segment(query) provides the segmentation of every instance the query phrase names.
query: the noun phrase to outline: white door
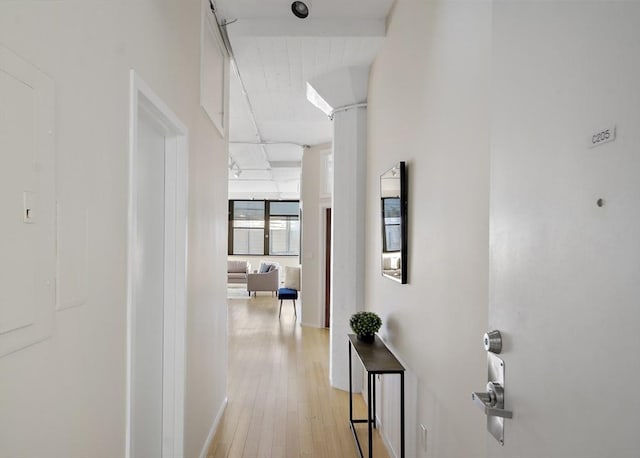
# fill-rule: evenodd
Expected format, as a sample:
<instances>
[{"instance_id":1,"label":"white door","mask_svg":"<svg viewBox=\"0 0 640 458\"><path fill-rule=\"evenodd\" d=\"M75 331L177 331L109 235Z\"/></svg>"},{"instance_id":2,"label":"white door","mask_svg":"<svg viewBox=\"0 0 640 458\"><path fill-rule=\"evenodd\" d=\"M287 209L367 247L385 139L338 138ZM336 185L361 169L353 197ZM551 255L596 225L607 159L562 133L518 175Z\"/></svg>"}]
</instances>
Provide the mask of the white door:
<instances>
[{"instance_id":1,"label":"white door","mask_svg":"<svg viewBox=\"0 0 640 458\"><path fill-rule=\"evenodd\" d=\"M513 411L513 419L505 420L504 447L487 434L489 457L638 457L640 446L640 56L640 6L631 2L495 2L494 7L494 40L490 241L490 282L489 327L504 333L505 408ZM595 133L617 125L617 140L595 148L589 147Z\"/></svg>"},{"instance_id":2,"label":"white door","mask_svg":"<svg viewBox=\"0 0 640 458\"><path fill-rule=\"evenodd\" d=\"M134 166L136 182L136 202L134 254L133 316L133 339L132 454L135 458L162 457L163 399L163 349L165 242L165 136L142 109L138 114L138 143Z\"/></svg>"}]
</instances>

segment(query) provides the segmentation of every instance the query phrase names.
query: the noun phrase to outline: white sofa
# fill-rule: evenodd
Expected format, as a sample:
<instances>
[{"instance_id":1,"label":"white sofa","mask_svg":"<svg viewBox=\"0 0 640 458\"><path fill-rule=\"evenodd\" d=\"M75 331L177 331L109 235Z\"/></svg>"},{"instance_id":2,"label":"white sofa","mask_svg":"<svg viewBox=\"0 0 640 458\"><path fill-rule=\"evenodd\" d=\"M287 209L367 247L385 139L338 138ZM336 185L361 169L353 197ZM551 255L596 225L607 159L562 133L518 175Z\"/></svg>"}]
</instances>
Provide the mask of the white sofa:
<instances>
[{"instance_id":1,"label":"white sofa","mask_svg":"<svg viewBox=\"0 0 640 458\"><path fill-rule=\"evenodd\" d=\"M228 265L227 269L228 273L228 277L227 282L233 284L243 284L247 283L247 277L250 271L251 267L250 262L243 260L228 260Z\"/></svg>"},{"instance_id":2,"label":"white sofa","mask_svg":"<svg viewBox=\"0 0 640 458\"><path fill-rule=\"evenodd\" d=\"M247 289L249 293L254 292L254 296L257 291L267 291L275 294L278 290L280 283L280 266L276 263L267 263L261 262L259 270L253 273L249 273L247 276ZM266 269L265 265L273 266L270 270L264 272Z\"/></svg>"}]
</instances>

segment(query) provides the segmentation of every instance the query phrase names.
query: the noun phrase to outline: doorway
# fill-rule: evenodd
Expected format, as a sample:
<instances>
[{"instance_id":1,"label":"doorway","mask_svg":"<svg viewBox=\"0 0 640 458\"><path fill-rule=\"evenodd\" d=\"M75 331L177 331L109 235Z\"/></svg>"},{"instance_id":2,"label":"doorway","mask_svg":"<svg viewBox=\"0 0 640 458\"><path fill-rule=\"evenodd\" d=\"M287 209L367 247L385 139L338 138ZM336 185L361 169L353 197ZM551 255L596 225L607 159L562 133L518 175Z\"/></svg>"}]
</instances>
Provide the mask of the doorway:
<instances>
[{"instance_id":1,"label":"doorway","mask_svg":"<svg viewBox=\"0 0 640 458\"><path fill-rule=\"evenodd\" d=\"M132 71L131 76L129 218L128 261L127 352L128 358L126 456L131 458L151 456L166 457L182 456L183 451L186 283L187 156L186 143L186 128L154 92Z\"/></svg>"}]
</instances>

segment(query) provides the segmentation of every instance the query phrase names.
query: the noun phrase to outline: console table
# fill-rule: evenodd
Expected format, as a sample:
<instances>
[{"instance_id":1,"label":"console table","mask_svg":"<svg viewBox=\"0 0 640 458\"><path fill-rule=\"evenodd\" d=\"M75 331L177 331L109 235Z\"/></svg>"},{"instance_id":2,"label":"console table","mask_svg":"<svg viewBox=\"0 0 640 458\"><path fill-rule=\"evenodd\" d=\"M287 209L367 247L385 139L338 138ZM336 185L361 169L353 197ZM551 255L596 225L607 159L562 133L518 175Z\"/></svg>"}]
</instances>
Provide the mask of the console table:
<instances>
[{"instance_id":1,"label":"console table","mask_svg":"<svg viewBox=\"0 0 640 458\"><path fill-rule=\"evenodd\" d=\"M373 343L360 342L355 334L349 334L349 404L350 426L361 458L364 458L361 445L355 427L355 423L368 423L368 457L373 458L373 441L372 430L375 426L376 382L375 376L379 374L400 374L400 457L405 458L405 420L404 391L404 375L405 369L393 354L376 335ZM352 349L354 350L367 374L367 394L368 414L366 419L353 419L352 362Z\"/></svg>"}]
</instances>

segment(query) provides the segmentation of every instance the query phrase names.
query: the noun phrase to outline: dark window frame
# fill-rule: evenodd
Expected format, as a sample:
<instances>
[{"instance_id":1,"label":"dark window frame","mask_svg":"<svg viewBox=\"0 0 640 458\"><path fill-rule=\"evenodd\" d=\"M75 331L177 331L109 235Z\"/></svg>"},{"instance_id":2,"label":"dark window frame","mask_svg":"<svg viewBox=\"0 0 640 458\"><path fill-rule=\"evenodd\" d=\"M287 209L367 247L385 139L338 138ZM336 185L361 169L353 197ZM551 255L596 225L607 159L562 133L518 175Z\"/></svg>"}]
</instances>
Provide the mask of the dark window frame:
<instances>
[{"instance_id":1,"label":"dark window frame","mask_svg":"<svg viewBox=\"0 0 640 458\"><path fill-rule=\"evenodd\" d=\"M229 201L229 216L228 235L229 233L228 242L228 253L233 253L235 229L246 229L250 232L262 229L263 233L263 246L262 251L265 252L264 243L265 243L264 236L264 227L253 227L249 224L245 227L233 224L236 220L234 214L235 209L234 202L239 202L262 203L262 220L252 220L255 221L261 221L264 225L264 214L266 207L265 203L262 201L255 201L243 199L241 200ZM239 255L252 256L258 256L258 253L239 253ZM247 236L250 239L249 233ZM236 221L242 221L241 219Z\"/></svg>"},{"instance_id":2,"label":"dark window frame","mask_svg":"<svg viewBox=\"0 0 640 458\"><path fill-rule=\"evenodd\" d=\"M261 256L256 254L237 254L233 253L234 241L234 202L264 202L264 210L263 219L264 223L263 230L263 256L280 257L299 257L301 250L301 228L300 201L295 199L275 200L241 199L229 199L228 204L228 255L249 256ZM270 241L269 237L270 229L270 220L271 216L276 217L284 217L293 221L295 217L299 223L300 229L300 241L298 245L298 253L294 254L270 254ZM297 203L299 211L296 218L294 215L283 215L271 214L270 203L284 203L287 202Z\"/></svg>"}]
</instances>

